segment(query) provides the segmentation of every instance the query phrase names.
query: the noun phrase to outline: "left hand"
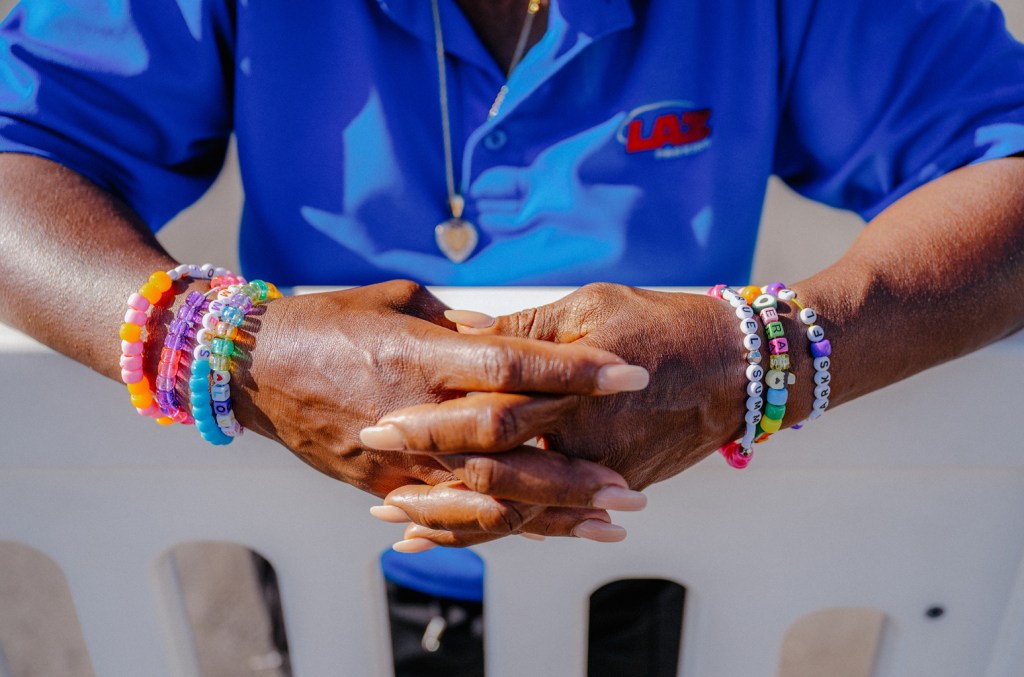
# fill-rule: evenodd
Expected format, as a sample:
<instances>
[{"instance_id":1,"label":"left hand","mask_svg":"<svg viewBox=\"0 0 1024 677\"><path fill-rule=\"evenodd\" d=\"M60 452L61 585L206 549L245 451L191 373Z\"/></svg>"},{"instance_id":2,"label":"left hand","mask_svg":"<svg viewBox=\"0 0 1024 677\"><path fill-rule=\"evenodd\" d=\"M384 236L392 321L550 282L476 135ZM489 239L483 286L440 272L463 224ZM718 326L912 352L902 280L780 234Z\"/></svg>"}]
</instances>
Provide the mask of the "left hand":
<instances>
[{"instance_id":1,"label":"left hand","mask_svg":"<svg viewBox=\"0 0 1024 677\"><path fill-rule=\"evenodd\" d=\"M646 291L613 284L589 284L555 303L494 319L462 311L447 312L462 333L524 337L557 343L577 343L605 349L651 372L650 385L644 390L601 397L572 396L548 397L493 393L396 410L379 420L376 426L392 426L401 433L405 448L456 460L464 452L487 453L514 449L535 437L541 437L549 449L605 465L619 472L635 490L672 476L701 460L723 444L738 437L742 428L742 403L745 396L741 336L731 308L720 300L702 295ZM385 503L400 507L416 524L436 527L411 526L406 534L448 544L459 543L459 533L437 528L455 501L469 499L456 494L425 499L408 486L389 493Z\"/></svg>"}]
</instances>

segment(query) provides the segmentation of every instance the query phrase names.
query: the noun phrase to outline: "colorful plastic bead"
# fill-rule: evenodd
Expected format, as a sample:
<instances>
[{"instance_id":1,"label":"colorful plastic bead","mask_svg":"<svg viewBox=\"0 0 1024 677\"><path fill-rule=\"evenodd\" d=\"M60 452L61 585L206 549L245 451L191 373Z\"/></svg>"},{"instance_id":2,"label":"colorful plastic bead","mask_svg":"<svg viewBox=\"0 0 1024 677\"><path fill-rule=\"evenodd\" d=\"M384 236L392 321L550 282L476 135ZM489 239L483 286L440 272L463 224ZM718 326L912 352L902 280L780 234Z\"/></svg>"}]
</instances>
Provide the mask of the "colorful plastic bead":
<instances>
[{"instance_id":1,"label":"colorful plastic bead","mask_svg":"<svg viewBox=\"0 0 1024 677\"><path fill-rule=\"evenodd\" d=\"M766 401L770 404L780 406L786 405L788 400L788 390L782 389L777 389L769 388L766 392Z\"/></svg>"},{"instance_id":2,"label":"colorful plastic bead","mask_svg":"<svg viewBox=\"0 0 1024 677\"><path fill-rule=\"evenodd\" d=\"M826 357L831 355L832 349L829 340L824 339L820 341L811 343L810 348L811 352L814 357Z\"/></svg>"},{"instance_id":3,"label":"colorful plastic bead","mask_svg":"<svg viewBox=\"0 0 1024 677\"><path fill-rule=\"evenodd\" d=\"M767 294L759 294L751 304L753 308L756 312L760 312L767 308L777 308L777 300L774 296Z\"/></svg>"},{"instance_id":4,"label":"colorful plastic bead","mask_svg":"<svg viewBox=\"0 0 1024 677\"><path fill-rule=\"evenodd\" d=\"M768 403L765 405L763 413L763 419L772 419L781 421L783 419L785 412L785 406Z\"/></svg>"},{"instance_id":5,"label":"colorful plastic bead","mask_svg":"<svg viewBox=\"0 0 1024 677\"><path fill-rule=\"evenodd\" d=\"M753 286L746 286L739 290L739 293L748 304L752 304L755 299L762 294L760 288Z\"/></svg>"},{"instance_id":6,"label":"colorful plastic bead","mask_svg":"<svg viewBox=\"0 0 1024 677\"><path fill-rule=\"evenodd\" d=\"M764 416L759 424L759 429L765 433L772 434L776 433L781 427L782 419L773 419Z\"/></svg>"},{"instance_id":7,"label":"colorful plastic bead","mask_svg":"<svg viewBox=\"0 0 1024 677\"><path fill-rule=\"evenodd\" d=\"M785 372L770 369L765 375L765 384L768 388L777 389L784 389L787 381Z\"/></svg>"},{"instance_id":8,"label":"colorful plastic bead","mask_svg":"<svg viewBox=\"0 0 1024 677\"><path fill-rule=\"evenodd\" d=\"M775 339L784 336L784 329L781 322L775 321L777 322L770 323L765 326L765 332L769 339Z\"/></svg>"},{"instance_id":9,"label":"colorful plastic bead","mask_svg":"<svg viewBox=\"0 0 1024 677\"><path fill-rule=\"evenodd\" d=\"M790 368L790 359L787 352L782 354L772 354L769 358L769 368L782 371L788 371Z\"/></svg>"},{"instance_id":10,"label":"colorful plastic bead","mask_svg":"<svg viewBox=\"0 0 1024 677\"><path fill-rule=\"evenodd\" d=\"M780 354L788 352L788 340L783 337L769 340L769 349L772 354Z\"/></svg>"},{"instance_id":11,"label":"colorful plastic bead","mask_svg":"<svg viewBox=\"0 0 1024 677\"><path fill-rule=\"evenodd\" d=\"M779 321L777 309L773 307L769 307L763 309L760 313L760 317L763 323L767 325L768 324Z\"/></svg>"}]
</instances>

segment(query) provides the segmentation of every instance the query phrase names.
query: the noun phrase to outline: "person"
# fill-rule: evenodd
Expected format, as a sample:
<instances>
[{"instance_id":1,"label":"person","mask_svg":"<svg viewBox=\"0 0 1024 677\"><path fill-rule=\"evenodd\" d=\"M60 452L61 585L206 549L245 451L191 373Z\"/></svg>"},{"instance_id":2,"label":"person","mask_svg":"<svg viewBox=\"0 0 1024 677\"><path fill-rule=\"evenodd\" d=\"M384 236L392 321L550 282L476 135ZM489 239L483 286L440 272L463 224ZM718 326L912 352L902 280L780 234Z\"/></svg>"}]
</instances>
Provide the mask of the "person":
<instances>
[{"instance_id":1,"label":"person","mask_svg":"<svg viewBox=\"0 0 1024 677\"><path fill-rule=\"evenodd\" d=\"M24 0L0 28L0 236L4 243L0 319L111 378L119 377L117 336L126 298L152 272L177 266L151 234L205 191L221 165L229 135L237 135L246 199L239 248L244 274L283 284L352 284L356 289L275 299L246 321L248 359L237 363L230 382L235 415L243 426L278 441L315 469L386 499L377 516L409 523L399 550L468 545L515 533L621 540L607 511L642 508L640 489L678 473L750 433L744 402L754 382L733 307L712 296L648 291L639 286L737 284L748 278L766 181L773 172L809 198L859 212L869 225L838 262L791 287L836 349L827 404L838 405L1013 333L1024 320L1024 199L1024 50L1009 34L997 6L981 0L912 3L791 0L727 5L668 0L644 2L397 0L358 3L159 0L130 3ZM498 318L447 308L421 285L583 285L563 300ZM809 338L793 299L776 304L791 360L785 428L820 412ZM147 328L158 343L171 315L154 313ZM181 280L171 313L203 282ZM158 367L156 350L145 351L150 373Z\"/></svg>"}]
</instances>

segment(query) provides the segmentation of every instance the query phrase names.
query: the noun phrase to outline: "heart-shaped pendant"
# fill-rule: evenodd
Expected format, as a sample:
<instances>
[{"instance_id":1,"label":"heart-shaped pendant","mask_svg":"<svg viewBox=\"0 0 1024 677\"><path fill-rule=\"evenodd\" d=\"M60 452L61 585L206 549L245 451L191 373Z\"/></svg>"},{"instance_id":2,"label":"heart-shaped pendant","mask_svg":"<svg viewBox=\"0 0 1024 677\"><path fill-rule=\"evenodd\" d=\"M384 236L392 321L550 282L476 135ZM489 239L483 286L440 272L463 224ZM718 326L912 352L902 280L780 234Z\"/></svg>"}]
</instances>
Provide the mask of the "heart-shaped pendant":
<instances>
[{"instance_id":1,"label":"heart-shaped pendant","mask_svg":"<svg viewBox=\"0 0 1024 677\"><path fill-rule=\"evenodd\" d=\"M473 224L460 218L453 218L438 224L435 228L435 240L440 250L453 262L460 263L466 260L473 252L478 242L478 233Z\"/></svg>"}]
</instances>

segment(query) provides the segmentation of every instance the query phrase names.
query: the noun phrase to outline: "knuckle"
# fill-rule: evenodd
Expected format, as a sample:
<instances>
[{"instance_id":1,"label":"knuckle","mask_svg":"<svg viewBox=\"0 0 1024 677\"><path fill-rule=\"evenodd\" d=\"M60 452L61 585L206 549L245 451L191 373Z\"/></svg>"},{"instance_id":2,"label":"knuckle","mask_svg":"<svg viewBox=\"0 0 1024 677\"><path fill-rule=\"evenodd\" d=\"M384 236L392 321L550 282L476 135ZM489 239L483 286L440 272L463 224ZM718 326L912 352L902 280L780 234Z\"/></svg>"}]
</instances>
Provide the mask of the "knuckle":
<instances>
[{"instance_id":1,"label":"knuckle","mask_svg":"<svg viewBox=\"0 0 1024 677\"><path fill-rule=\"evenodd\" d=\"M528 308L517 313L513 316L511 324L512 334L516 336L532 338L538 338L534 333L540 330L540 326L537 321L538 317L538 312L537 308Z\"/></svg>"},{"instance_id":2,"label":"knuckle","mask_svg":"<svg viewBox=\"0 0 1024 677\"><path fill-rule=\"evenodd\" d=\"M518 388L522 381L523 373L522 364L509 347L502 345L497 345L492 347L485 352L481 361L481 367L486 378L496 389L505 391Z\"/></svg>"},{"instance_id":3,"label":"knuckle","mask_svg":"<svg viewBox=\"0 0 1024 677\"><path fill-rule=\"evenodd\" d=\"M519 418L515 410L505 406L489 406L484 414L484 421L480 431L480 437L479 442L487 449L505 448L517 439L519 428Z\"/></svg>"},{"instance_id":4,"label":"knuckle","mask_svg":"<svg viewBox=\"0 0 1024 677\"><path fill-rule=\"evenodd\" d=\"M482 510L478 517L478 525L484 532L506 534L518 532L526 522L525 517L515 504L500 502L495 502L489 508Z\"/></svg>"},{"instance_id":5,"label":"knuckle","mask_svg":"<svg viewBox=\"0 0 1024 677\"><path fill-rule=\"evenodd\" d=\"M482 494L491 495L496 490L500 488L501 475L502 471L499 463L489 456L473 456L466 460L464 468L464 483L472 490Z\"/></svg>"},{"instance_id":6,"label":"knuckle","mask_svg":"<svg viewBox=\"0 0 1024 677\"><path fill-rule=\"evenodd\" d=\"M392 296L400 301L408 301L414 298L418 295L423 292L423 287L420 283L406 279L395 279L385 283Z\"/></svg>"}]
</instances>

